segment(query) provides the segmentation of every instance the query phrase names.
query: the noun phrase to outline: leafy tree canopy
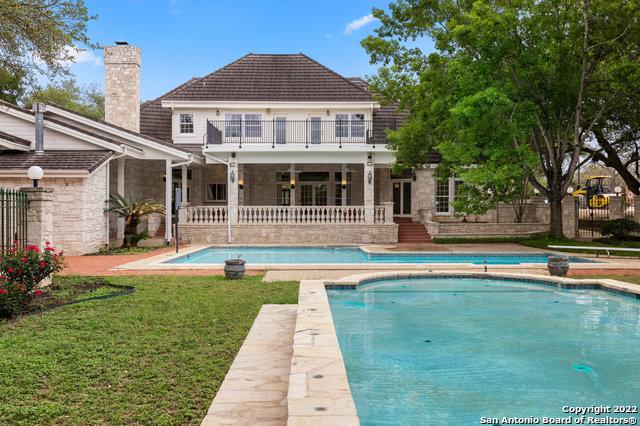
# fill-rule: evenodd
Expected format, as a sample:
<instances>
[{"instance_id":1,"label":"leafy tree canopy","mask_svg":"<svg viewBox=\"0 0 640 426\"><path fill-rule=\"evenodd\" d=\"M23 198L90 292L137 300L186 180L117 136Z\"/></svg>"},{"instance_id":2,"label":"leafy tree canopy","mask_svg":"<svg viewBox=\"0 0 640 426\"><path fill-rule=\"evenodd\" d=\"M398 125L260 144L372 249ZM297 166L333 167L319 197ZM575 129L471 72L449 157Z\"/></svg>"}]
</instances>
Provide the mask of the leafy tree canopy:
<instances>
[{"instance_id":1,"label":"leafy tree canopy","mask_svg":"<svg viewBox=\"0 0 640 426\"><path fill-rule=\"evenodd\" d=\"M73 110L97 119L104 119L104 95L95 85L83 86L79 86L74 79L67 79L58 84L51 84L44 88L38 87L26 97L24 104L26 108L31 108L34 103L38 102L54 104Z\"/></svg>"},{"instance_id":2,"label":"leafy tree canopy","mask_svg":"<svg viewBox=\"0 0 640 426\"><path fill-rule=\"evenodd\" d=\"M13 73L3 68L0 68L0 100L15 104L16 104L23 95L25 90L23 82L23 75L20 73Z\"/></svg>"},{"instance_id":3,"label":"leafy tree canopy","mask_svg":"<svg viewBox=\"0 0 640 426\"><path fill-rule=\"evenodd\" d=\"M74 57L79 47L97 47L90 42L87 35L87 22L96 18L90 15L83 0L0 0L0 69L4 69L11 75L21 75L33 83L36 75L43 74L51 77L67 73L66 66Z\"/></svg>"},{"instance_id":4,"label":"leafy tree canopy","mask_svg":"<svg viewBox=\"0 0 640 426\"><path fill-rule=\"evenodd\" d=\"M442 154L441 175L455 174L465 182L467 198L461 203L478 210L487 209L504 199L524 178L549 199L552 211L551 232L558 237L562 232L561 203L595 125L606 116L627 107L626 100L640 89L638 54L640 43L639 6L636 0L565 1L561 0L398 0L387 12L375 9L373 13L382 23L375 33L361 42L373 61L383 66L373 80L374 88L386 101L398 101L412 113L407 125L389 135L399 163L419 168L428 151L436 149ZM437 52L427 55L413 45L421 36L434 39Z\"/></svg>"}]
</instances>

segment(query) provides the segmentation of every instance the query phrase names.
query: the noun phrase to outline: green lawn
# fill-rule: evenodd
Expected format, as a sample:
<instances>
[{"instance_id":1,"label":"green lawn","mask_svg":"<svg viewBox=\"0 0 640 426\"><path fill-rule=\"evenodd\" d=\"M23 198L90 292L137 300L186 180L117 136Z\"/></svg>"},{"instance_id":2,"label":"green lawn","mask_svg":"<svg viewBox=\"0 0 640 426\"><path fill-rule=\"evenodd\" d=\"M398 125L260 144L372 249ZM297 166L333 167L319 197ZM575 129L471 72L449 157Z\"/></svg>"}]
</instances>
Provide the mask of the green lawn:
<instances>
[{"instance_id":1,"label":"green lawn","mask_svg":"<svg viewBox=\"0 0 640 426\"><path fill-rule=\"evenodd\" d=\"M259 277L250 277L241 281L228 281L218 277L138 276L107 278L113 284L135 286L135 293L108 299L87 301L20 318L16 321L0 323L0 424L175 424L200 423L261 306L267 303L297 303L298 283L262 283ZM74 279L57 277L61 281Z\"/></svg>"},{"instance_id":2,"label":"green lawn","mask_svg":"<svg viewBox=\"0 0 640 426\"><path fill-rule=\"evenodd\" d=\"M640 248L640 240L624 240L602 239L595 241L583 241L567 239L559 239L546 236L534 236L532 237L497 237L475 238L453 237L434 237L433 242L439 244L461 244L484 243L488 244L505 243L519 244L525 246L546 249L548 245L594 246L605 247ZM605 252L599 250L575 249L552 249L555 251L590 254L605 254ZM638 257L640 254L631 252L611 252L618 256L623 256Z\"/></svg>"}]
</instances>

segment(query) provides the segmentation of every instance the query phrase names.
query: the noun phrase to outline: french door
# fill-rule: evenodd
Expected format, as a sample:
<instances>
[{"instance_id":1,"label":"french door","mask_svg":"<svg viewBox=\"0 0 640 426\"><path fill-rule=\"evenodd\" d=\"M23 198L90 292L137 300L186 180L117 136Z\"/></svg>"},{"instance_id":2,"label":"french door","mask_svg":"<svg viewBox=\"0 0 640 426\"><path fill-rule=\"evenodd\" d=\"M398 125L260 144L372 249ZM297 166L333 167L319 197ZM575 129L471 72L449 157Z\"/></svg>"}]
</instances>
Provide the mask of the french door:
<instances>
[{"instance_id":1,"label":"french door","mask_svg":"<svg viewBox=\"0 0 640 426\"><path fill-rule=\"evenodd\" d=\"M286 144L286 117L281 116L279 117L275 117L275 144Z\"/></svg>"},{"instance_id":2,"label":"french door","mask_svg":"<svg viewBox=\"0 0 640 426\"><path fill-rule=\"evenodd\" d=\"M321 183L319 184L301 184L301 206L327 206L328 185L325 183Z\"/></svg>"},{"instance_id":3,"label":"french door","mask_svg":"<svg viewBox=\"0 0 640 426\"><path fill-rule=\"evenodd\" d=\"M321 144L322 128L322 118L318 116L310 116L309 120L310 132L310 140L312 144Z\"/></svg>"},{"instance_id":4,"label":"french door","mask_svg":"<svg viewBox=\"0 0 640 426\"><path fill-rule=\"evenodd\" d=\"M392 180L392 189L393 211L394 216L411 216L411 188L412 180Z\"/></svg>"}]
</instances>

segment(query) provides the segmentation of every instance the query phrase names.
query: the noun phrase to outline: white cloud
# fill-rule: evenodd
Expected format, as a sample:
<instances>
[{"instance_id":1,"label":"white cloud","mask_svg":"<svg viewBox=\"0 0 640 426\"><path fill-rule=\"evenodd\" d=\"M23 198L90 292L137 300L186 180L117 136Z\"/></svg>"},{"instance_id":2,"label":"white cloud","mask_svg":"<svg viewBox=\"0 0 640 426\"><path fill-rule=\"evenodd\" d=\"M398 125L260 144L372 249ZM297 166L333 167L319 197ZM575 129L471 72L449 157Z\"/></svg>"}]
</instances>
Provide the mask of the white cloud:
<instances>
[{"instance_id":1,"label":"white cloud","mask_svg":"<svg viewBox=\"0 0 640 426\"><path fill-rule=\"evenodd\" d=\"M344 32L344 34L349 35L353 32L377 20L372 14L369 14L353 20L346 25Z\"/></svg>"},{"instance_id":2,"label":"white cloud","mask_svg":"<svg viewBox=\"0 0 640 426\"><path fill-rule=\"evenodd\" d=\"M67 47L66 52L70 59L69 61L64 61L69 65L73 63L78 64L82 63L86 63L90 64L94 66L99 66L102 64L102 60L100 56L96 55L97 54L90 50L81 50L76 47Z\"/></svg>"}]
</instances>

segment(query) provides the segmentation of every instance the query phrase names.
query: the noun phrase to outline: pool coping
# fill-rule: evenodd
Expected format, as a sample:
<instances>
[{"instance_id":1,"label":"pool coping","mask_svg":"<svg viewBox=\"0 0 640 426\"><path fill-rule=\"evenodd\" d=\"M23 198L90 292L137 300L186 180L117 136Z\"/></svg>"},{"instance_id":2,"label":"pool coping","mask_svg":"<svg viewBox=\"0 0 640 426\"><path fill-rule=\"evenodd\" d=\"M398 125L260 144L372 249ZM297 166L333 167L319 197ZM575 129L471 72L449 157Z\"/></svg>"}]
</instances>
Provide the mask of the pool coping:
<instances>
[{"instance_id":1,"label":"pool coping","mask_svg":"<svg viewBox=\"0 0 640 426\"><path fill-rule=\"evenodd\" d=\"M640 301L640 286L611 279L580 279L561 277L549 277L531 274L490 272L484 273L456 270L431 271L416 270L412 271L397 271L373 272L358 274L335 280L301 280L300 285L287 403L289 408L288 425L315 424L339 424L358 425L359 421L349 383L328 300L327 289L354 289L361 284L409 277L424 278L459 277L500 279L542 284L564 289L575 289L604 290Z\"/></svg>"},{"instance_id":2,"label":"pool coping","mask_svg":"<svg viewBox=\"0 0 640 426\"><path fill-rule=\"evenodd\" d=\"M451 263L332 263L297 264L278 263L274 264L246 264L246 270L301 270L324 269L403 270L413 270L449 269L462 268L481 271L486 267L491 269L536 268L546 269L545 263L495 264ZM501 250L487 251L430 251L426 252L404 251L385 252L380 250L380 245L369 246L339 245L324 245L313 245L313 247L356 247L368 253L379 255L418 255L422 254L437 255L476 255L480 254L497 255L525 256L535 253L545 253L556 254L571 257L578 257L597 261L582 263L571 263L571 269L591 269L595 267L605 269L627 269L631 260L640 264L640 260L625 258L605 258L587 254L558 252L551 250L527 250L522 252ZM165 253L116 266L113 270L201 270L220 269L225 265L217 263L195 263L191 264L175 263L166 263L177 258L193 254L211 247L219 248L228 247L247 247L247 245L217 245L205 244L193 246L183 250L179 253L171 252ZM251 245L251 247L284 247L281 245Z\"/></svg>"}]
</instances>

